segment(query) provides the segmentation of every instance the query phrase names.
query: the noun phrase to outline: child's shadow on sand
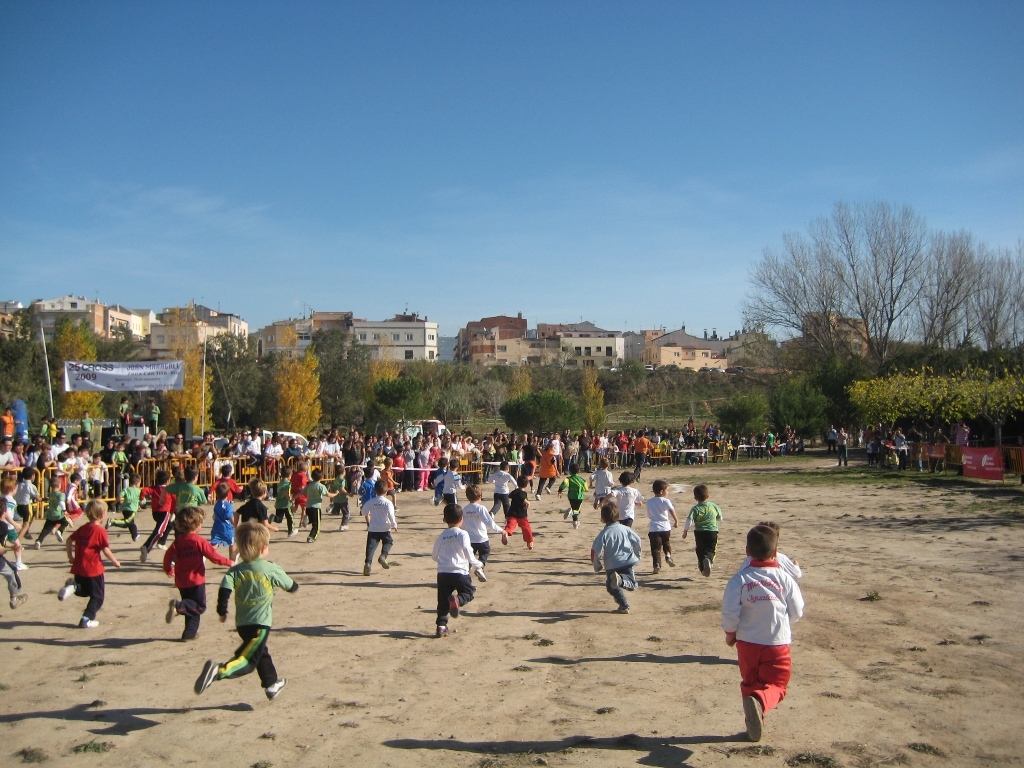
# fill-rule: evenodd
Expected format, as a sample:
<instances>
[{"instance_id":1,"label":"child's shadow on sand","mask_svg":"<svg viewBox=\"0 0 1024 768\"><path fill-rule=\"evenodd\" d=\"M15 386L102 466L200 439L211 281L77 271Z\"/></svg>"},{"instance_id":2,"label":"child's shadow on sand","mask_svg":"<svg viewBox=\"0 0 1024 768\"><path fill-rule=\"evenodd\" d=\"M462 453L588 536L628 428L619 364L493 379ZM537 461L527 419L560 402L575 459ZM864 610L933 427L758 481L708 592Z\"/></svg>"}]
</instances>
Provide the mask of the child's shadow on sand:
<instances>
[{"instance_id":1,"label":"child's shadow on sand","mask_svg":"<svg viewBox=\"0 0 1024 768\"><path fill-rule=\"evenodd\" d=\"M90 704L80 704L61 710L42 711L0 715L0 723L11 723L44 718L59 720L85 722L103 721L111 724L102 728L88 728L90 732L99 735L124 736L136 731L143 730L163 724L154 720L150 720L146 716L166 714L184 714L197 711L220 711L243 712L253 711L254 707L247 703L191 708L154 708L145 707L114 709L104 708L104 702L97 701Z\"/></svg>"}]
</instances>

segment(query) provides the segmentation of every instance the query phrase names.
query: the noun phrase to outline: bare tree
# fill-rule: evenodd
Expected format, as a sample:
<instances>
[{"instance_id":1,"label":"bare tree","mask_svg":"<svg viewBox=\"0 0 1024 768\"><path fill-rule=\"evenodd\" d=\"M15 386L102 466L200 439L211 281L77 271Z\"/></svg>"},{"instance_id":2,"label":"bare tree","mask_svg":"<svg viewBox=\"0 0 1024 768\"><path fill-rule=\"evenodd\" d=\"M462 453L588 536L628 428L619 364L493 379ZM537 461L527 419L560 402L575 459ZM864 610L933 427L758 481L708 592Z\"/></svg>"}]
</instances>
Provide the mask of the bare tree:
<instances>
[{"instance_id":1,"label":"bare tree","mask_svg":"<svg viewBox=\"0 0 1024 768\"><path fill-rule=\"evenodd\" d=\"M971 298L971 313L972 323L986 349L1012 346L1020 341L1022 320L1021 307L1021 294L1024 289L1024 266L1021 258L1015 259L1009 249L993 250L982 244L978 254L979 277L976 289ZM1022 250L1018 244L1018 253Z\"/></svg>"},{"instance_id":2,"label":"bare tree","mask_svg":"<svg viewBox=\"0 0 1024 768\"><path fill-rule=\"evenodd\" d=\"M815 243L799 233L788 233L783 236L784 249L781 254L765 247L761 262L756 265L751 275L752 291L744 306L743 312L746 325L757 328L775 328L788 330L801 334L825 351L834 353L840 349L841 341L833 319L842 313L842 292L834 260L828 251L817 247Z\"/></svg>"},{"instance_id":3,"label":"bare tree","mask_svg":"<svg viewBox=\"0 0 1024 768\"><path fill-rule=\"evenodd\" d=\"M821 247L830 249L841 268L839 273L849 314L860 321L868 352L880 366L889 358L893 342L903 341L909 332L911 311L916 302L926 237L926 223L908 206L897 208L883 201L852 209L844 203L837 203L830 219L815 226L815 236Z\"/></svg>"},{"instance_id":4,"label":"bare tree","mask_svg":"<svg viewBox=\"0 0 1024 768\"><path fill-rule=\"evenodd\" d=\"M968 231L949 233L938 231L932 235L925 264L922 270L920 291L918 301L919 332L922 343L947 348L955 346L963 341L966 334L967 313L970 300L976 288L978 275L973 237Z\"/></svg>"}]
</instances>

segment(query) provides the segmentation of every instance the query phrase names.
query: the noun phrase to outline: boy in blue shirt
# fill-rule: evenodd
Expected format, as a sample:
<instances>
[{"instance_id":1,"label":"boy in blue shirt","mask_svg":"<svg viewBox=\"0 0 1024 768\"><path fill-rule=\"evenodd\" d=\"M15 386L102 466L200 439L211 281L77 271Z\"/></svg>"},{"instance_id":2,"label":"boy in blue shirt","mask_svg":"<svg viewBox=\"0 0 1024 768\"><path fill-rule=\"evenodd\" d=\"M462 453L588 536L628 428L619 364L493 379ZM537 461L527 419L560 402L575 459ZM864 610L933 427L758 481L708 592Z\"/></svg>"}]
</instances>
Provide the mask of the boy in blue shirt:
<instances>
[{"instance_id":1,"label":"boy in blue shirt","mask_svg":"<svg viewBox=\"0 0 1024 768\"><path fill-rule=\"evenodd\" d=\"M601 505L601 518L605 525L592 544L591 558L595 572L606 571L606 588L619 606L617 613L629 614L629 605L623 590L634 591L637 586L633 568L639 562L642 549L642 542L638 534L628 527L619 523L619 511L616 503L610 499Z\"/></svg>"}]
</instances>

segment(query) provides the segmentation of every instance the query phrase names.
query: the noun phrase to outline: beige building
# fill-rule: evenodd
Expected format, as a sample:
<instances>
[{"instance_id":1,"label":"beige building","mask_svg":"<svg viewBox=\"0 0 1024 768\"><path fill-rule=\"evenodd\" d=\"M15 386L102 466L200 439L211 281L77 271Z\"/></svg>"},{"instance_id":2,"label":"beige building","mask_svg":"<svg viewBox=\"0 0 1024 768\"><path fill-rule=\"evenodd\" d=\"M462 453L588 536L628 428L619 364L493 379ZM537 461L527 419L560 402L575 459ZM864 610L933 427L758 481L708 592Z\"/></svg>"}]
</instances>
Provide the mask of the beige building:
<instances>
[{"instance_id":1,"label":"beige building","mask_svg":"<svg viewBox=\"0 0 1024 768\"><path fill-rule=\"evenodd\" d=\"M682 346L674 344L656 345L652 344L643 349L640 360L646 365L652 365L656 367L672 366L697 370L704 367L711 368L725 369L728 365L726 356L707 347L695 346Z\"/></svg>"},{"instance_id":2,"label":"beige building","mask_svg":"<svg viewBox=\"0 0 1024 768\"><path fill-rule=\"evenodd\" d=\"M352 320L352 329L357 343L371 347L371 356L375 359L388 358L399 362L415 360L437 361L438 357L438 324L413 313L396 315L393 319L382 321Z\"/></svg>"},{"instance_id":3,"label":"beige building","mask_svg":"<svg viewBox=\"0 0 1024 768\"><path fill-rule=\"evenodd\" d=\"M49 342L53 340L56 327L65 318L77 324L83 323L99 336L107 337L106 312L107 307L97 300L89 300L84 297L69 295L47 300L35 300L30 307L34 323L41 325L44 335Z\"/></svg>"},{"instance_id":4,"label":"beige building","mask_svg":"<svg viewBox=\"0 0 1024 768\"><path fill-rule=\"evenodd\" d=\"M514 338L496 341L494 353L489 353L474 361L484 364L509 365L549 365L560 364L563 360L563 354L559 340L555 339Z\"/></svg>"},{"instance_id":5,"label":"beige building","mask_svg":"<svg viewBox=\"0 0 1024 768\"><path fill-rule=\"evenodd\" d=\"M151 326L150 342L149 347L152 358L157 360L168 359L174 359L181 349L187 349L203 345L210 339L228 332L225 328L213 326L201 321L195 321L189 323L174 325L168 325L157 323Z\"/></svg>"},{"instance_id":6,"label":"beige building","mask_svg":"<svg viewBox=\"0 0 1024 768\"><path fill-rule=\"evenodd\" d=\"M353 317L351 312L324 312L312 311L309 317L277 321L259 330L260 354L280 354L290 358L303 356L312 340L313 334L317 331L337 328L348 331L352 330L352 321Z\"/></svg>"}]
</instances>

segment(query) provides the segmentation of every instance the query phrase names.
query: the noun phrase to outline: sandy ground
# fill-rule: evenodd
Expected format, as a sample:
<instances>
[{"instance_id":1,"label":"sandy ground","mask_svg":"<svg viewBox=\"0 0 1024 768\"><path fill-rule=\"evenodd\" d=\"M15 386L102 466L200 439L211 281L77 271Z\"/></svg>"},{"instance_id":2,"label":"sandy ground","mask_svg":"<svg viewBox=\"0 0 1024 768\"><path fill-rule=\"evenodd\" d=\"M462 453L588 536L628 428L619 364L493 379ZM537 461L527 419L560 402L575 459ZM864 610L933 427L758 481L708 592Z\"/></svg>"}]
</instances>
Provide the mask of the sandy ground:
<instances>
[{"instance_id":1,"label":"sandy ground","mask_svg":"<svg viewBox=\"0 0 1024 768\"><path fill-rule=\"evenodd\" d=\"M274 702L267 702L255 676L217 683L200 698L191 689L205 658L226 659L237 643L233 629L207 613L198 641L179 643L181 626L163 623L167 600L176 594L156 563L142 565L127 534L112 536L125 568L108 571L108 597L96 631L73 628L85 601L55 599L67 571L56 541L27 554L29 602L0 621L4 669L0 721L5 766L24 748L42 749L49 765L386 766L646 766L783 765L799 753L818 752L844 766L1021 764L1024 751L1021 558L1024 527L1020 486L916 485L874 477L864 482L826 483L812 470L830 465L820 458L724 466L648 469L640 486L646 495L657 476L688 487L673 497L682 515L692 504L689 487L705 480L725 513L716 571L709 580L698 574L691 544L673 536L678 566L652 577L648 552L637 571L641 582L630 616L612 614L613 602L588 562L589 545L601 526L589 506L581 530L573 531L553 494L533 506L538 548L528 553L519 536L505 549L495 537L488 578L447 639L434 639L435 571L428 552L442 525L426 493L402 496L392 570L360 575L365 538L359 524L343 534L332 517L317 544L275 535L270 556L302 584L296 595L278 593L270 648L288 687ZM783 524L782 550L803 564L807 616L795 627L794 676L787 699L769 715L761 744L775 748L769 757L738 751L745 747L735 654L723 642L718 610L725 582L741 560L746 529L763 518ZM73 747L92 741L113 745L107 754L73 753ZM947 755L946 759L908 749L908 744L929 744ZM210 567L212 596L222 569Z\"/></svg>"}]
</instances>

